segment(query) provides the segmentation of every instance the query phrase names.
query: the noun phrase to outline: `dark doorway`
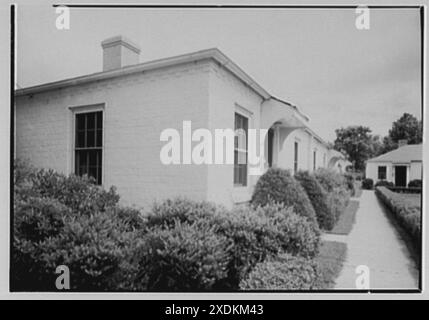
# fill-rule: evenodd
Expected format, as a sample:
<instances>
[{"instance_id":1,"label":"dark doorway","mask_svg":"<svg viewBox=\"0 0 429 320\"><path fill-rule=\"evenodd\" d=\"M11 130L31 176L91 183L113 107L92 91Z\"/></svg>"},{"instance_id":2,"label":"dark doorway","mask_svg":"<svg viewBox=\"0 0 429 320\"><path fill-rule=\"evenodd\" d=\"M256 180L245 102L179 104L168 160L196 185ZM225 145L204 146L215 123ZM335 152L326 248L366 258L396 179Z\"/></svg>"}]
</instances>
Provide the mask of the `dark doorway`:
<instances>
[{"instance_id":1,"label":"dark doorway","mask_svg":"<svg viewBox=\"0 0 429 320\"><path fill-rule=\"evenodd\" d=\"M273 147L274 135L274 131L273 129L269 129L268 132L268 166L271 167L272 167L273 157Z\"/></svg>"},{"instance_id":2,"label":"dark doorway","mask_svg":"<svg viewBox=\"0 0 429 320\"><path fill-rule=\"evenodd\" d=\"M407 167L405 166L395 166L395 186L400 187L406 187L407 173Z\"/></svg>"}]
</instances>

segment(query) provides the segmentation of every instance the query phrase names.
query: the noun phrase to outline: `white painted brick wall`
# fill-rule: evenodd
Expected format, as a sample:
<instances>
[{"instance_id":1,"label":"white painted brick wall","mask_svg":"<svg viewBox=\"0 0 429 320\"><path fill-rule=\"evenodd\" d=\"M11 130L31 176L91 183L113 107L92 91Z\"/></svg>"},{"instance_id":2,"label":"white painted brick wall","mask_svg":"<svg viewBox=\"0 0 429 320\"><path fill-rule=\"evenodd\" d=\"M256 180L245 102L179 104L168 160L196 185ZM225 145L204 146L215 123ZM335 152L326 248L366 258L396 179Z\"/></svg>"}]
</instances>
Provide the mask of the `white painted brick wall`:
<instances>
[{"instance_id":1,"label":"white painted brick wall","mask_svg":"<svg viewBox=\"0 0 429 320\"><path fill-rule=\"evenodd\" d=\"M64 173L73 173L73 160L72 140L74 135L72 125L73 114L69 107L81 106L104 103L104 141L103 186L115 185L124 204L142 206L150 206L154 199L161 199L179 195L188 196L194 199L207 199L207 166L183 165L164 166L159 157L161 147L165 144L159 140L162 129L175 128L182 134L182 120L191 120L193 128L207 127L208 117L208 80L209 64L207 61L173 67L115 79L36 94L32 97L26 96L16 98L16 157L29 159L32 164L38 167L51 168Z\"/></svg>"}]
</instances>

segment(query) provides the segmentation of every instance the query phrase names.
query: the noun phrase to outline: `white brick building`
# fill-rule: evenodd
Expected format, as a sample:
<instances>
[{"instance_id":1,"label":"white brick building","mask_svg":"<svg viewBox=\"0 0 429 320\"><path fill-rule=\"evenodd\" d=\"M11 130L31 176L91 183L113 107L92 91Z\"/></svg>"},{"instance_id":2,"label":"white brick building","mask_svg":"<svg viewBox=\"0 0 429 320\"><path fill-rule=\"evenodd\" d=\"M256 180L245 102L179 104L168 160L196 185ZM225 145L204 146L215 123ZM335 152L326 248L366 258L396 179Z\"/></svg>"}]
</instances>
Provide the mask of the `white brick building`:
<instances>
[{"instance_id":1,"label":"white brick building","mask_svg":"<svg viewBox=\"0 0 429 320\"><path fill-rule=\"evenodd\" d=\"M338 152L329 149L327 144L309 128L309 119L294 106L272 96L219 50L212 49L150 62L138 63L139 47L123 37L115 37L103 41L103 72L17 90L15 100L16 158L27 159L37 167L51 168L64 173L88 173L96 177L103 186L115 185L124 203L148 206L153 200L181 195L200 200L205 199L228 205L248 201L258 177L249 174L246 166L203 164L165 165L160 162L160 151L166 142L160 141L160 134L164 129L175 128L181 133L184 120L191 121L192 129L205 128L210 130L235 128L237 123L250 128L271 129L265 140L265 150L267 165L294 170L313 170L319 167L332 167L343 171L348 164Z\"/></svg>"},{"instance_id":2,"label":"white brick building","mask_svg":"<svg viewBox=\"0 0 429 320\"><path fill-rule=\"evenodd\" d=\"M375 183L378 181L383 180L394 183L395 186L406 187L411 180L422 180L422 144L416 145L401 145L396 149L374 158L367 160L366 167L366 178L372 179Z\"/></svg>"}]
</instances>

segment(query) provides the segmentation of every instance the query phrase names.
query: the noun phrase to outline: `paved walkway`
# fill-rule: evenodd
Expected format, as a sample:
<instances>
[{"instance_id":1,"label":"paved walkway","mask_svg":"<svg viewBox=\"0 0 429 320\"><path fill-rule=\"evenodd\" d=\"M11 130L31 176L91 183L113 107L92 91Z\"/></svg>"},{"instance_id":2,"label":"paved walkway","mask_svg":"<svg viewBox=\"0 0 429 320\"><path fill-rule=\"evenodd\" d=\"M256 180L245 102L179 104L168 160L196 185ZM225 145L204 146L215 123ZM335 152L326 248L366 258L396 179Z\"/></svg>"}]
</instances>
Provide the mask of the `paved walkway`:
<instances>
[{"instance_id":1,"label":"paved walkway","mask_svg":"<svg viewBox=\"0 0 429 320\"><path fill-rule=\"evenodd\" d=\"M360 205L356 215L356 221L351 233L347 236L342 236L336 240L347 242L347 255L343 269L336 281L335 289L356 289L356 280L362 271L356 273L356 268L362 265L367 266L369 271L369 289L416 289L418 286L418 271L405 244L387 216L384 208L378 201L373 191L364 190L360 198Z\"/></svg>"}]
</instances>

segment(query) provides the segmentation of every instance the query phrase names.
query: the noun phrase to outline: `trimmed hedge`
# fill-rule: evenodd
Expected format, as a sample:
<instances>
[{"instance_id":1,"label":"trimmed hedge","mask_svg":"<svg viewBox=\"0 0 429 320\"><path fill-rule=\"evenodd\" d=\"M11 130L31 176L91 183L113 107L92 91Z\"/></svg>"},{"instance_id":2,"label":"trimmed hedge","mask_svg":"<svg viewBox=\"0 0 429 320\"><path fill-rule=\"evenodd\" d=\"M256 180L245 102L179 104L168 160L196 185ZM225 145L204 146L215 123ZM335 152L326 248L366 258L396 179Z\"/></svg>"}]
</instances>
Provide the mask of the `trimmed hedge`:
<instances>
[{"instance_id":1,"label":"trimmed hedge","mask_svg":"<svg viewBox=\"0 0 429 320\"><path fill-rule=\"evenodd\" d=\"M331 192L337 188L345 188L346 186L346 180L344 176L340 174L333 170L324 168L318 168L314 173L314 174L316 178L322 186L327 192Z\"/></svg>"},{"instance_id":2,"label":"trimmed hedge","mask_svg":"<svg viewBox=\"0 0 429 320\"><path fill-rule=\"evenodd\" d=\"M402 195L391 191L385 187L377 187L375 192L378 197L387 207L391 211L398 222L410 236L416 249L419 250L421 246L421 209L420 205L413 204L413 203L405 200Z\"/></svg>"},{"instance_id":3,"label":"trimmed hedge","mask_svg":"<svg viewBox=\"0 0 429 320\"><path fill-rule=\"evenodd\" d=\"M276 168L269 168L259 179L254 189L251 200L251 204L256 207L259 206L264 206L271 203L279 203L287 207L293 207L296 213L307 218L312 222L317 223L316 214L305 191L298 181L296 181L289 171Z\"/></svg>"},{"instance_id":4,"label":"trimmed hedge","mask_svg":"<svg viewBox=\"0 0 429 320\"><path fill-rule=\"evenodd\" d=\"M201 226L215 227L215 234L225 237L234 244L228 250L229 258L227 275L213 284L213 288L225 290L237 289L239 282L255 265L268 257L275 256L284 251L305 257L314 257L318 252L320 240L320 233L316 225L299 216L293 212L292 208L286 208L278 204L274 204L256 208L241 206L229 211L206 202L195 202L178 198L157 204L147 217L147 228L169 230L178 223L193 225L197 223ZM210 214L204 214L202 208L207 208Z\"/></svg>"},{"instance_id":5,"label":"trimmed hedge","mask_svg":"<svg viewBox=\"0 0 429 320\"><path fill-rule=\"evenodd\" d=\"M17 164L15 172L14 233L12 256L13 273L11 277L11 289L21 291L55 291L56 267L63 264L69 267L71 289L80 291L143 290L159 291L220 290L237 290L241 281L261 263L286 253L301 261L310 261L318 254L320 243L320 232L317 223L302 214L303 208L299 215L292 206L286 207L283 203L237 207L232 210L206 202L198 202L178 198L156 203L151 210L144 215L136 208L118 206L119 197L113 188L107 191L94 184L92 179L73 176L68 177L49 170L38 170ZM312 206L300 184L287 174L286 179L297 193L296 198L307 203L301 207ZM298 290L304 284L296 283ZM281 181L285 176L281 173Z\"/></svg>"},{"instance_id":6,"label":"trimmed hedge","mask_svg":"<svg viewBox=\"0 0 429 320\"><path fill-rule=\"evenodd\" d=\"M317 264L315 261L284 254L273 260L268 260L258 264L255 268L246 278L241 281L240 286L240 290L311 290L318 289L318 281L321 275Z\"/></svg>"},{"instance_id":7,"label":"trimmed hedge","mask_svg":"<svg viewBox=\"0 0 429 320\"><path fill-rule=\"evenodd\" d=\"M336 217L335 212L329 209L328 202L328 194L323 188L316 178L307 171L300 171L294 176L300 183L306 192L315 211L319 227L325 230L331 230L334 226L336 221Z\"/></svg>"},{"instance_id":8,"label":"trimmed hedge","mask_svg":"<svg viewBox=\"0 0 429 320\"><path fill-rule=\"evenodd\" d=\"M374 186L375 187L383 186L388 187L393 187L395 183L384 180L380 180L376 182Z\"/></svg>"},{"instance_id":9,"label":"trimmed hedge","mask_svg":"<svg viewBox=\"0 0 429 320\"><path fill-rule=\"evenodd\" d=\"M216 233L217 226L197 223L189 224L176 221L175 225L170 229L155 228L149 231L143 238L143 244L138 248L137 258L139 271L135 280L136 290L163 291L175 291L212 290L214 285L222 279L227 278L229 258L229 249L232 244L229 239Z\"/></svg>"},{"instance_id":10,"label":"trimmed hedge","mask_svg":"<svg viewBox=\"0 0 429 320\"><path fill-rule=\"evenodd\" d=\"M422 180L420 179L414 179L416 180L412 180L408 183L408 187L411 188L422 188Z\"/></svg>"},{"instance_id":11,"label":"trimmed hedge","mask_svg":"<svg viewBox=\"0 0 429 320\"><path fill-rule=\"evenodd\" d=\"M362 181L362 189L371 190L373 189L374 185L374 183L372 179L368 178L367 178Z\"/></svg>"},{"instance_id":12,"label":"trimmed hedge","mask_svg":"<svg viewBox=\"0 0 429 320\"><path fill-rule=\"evenodd\" d=\"M334 225L336 224L340 216L345 210L346 209L349 202L349 193L343 188L336 188L328 194L328 200L327 198L328 206L329 208L334 221Z\"/></svg>"}]
</instances>

